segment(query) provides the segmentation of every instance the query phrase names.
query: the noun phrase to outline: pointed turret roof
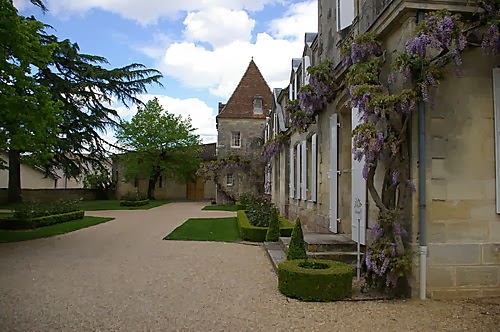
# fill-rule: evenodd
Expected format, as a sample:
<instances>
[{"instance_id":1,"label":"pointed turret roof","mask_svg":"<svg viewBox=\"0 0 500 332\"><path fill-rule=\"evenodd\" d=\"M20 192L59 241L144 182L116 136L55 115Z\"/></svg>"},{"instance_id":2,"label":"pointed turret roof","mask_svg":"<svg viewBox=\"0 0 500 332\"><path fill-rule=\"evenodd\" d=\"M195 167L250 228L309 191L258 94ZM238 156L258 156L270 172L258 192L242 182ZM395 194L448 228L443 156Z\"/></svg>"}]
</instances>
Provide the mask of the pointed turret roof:
<instances>
[{"instance_id":1,"label":"pointed turret roof","mask_svg":"<svg viewBox=\"0 0 500 332\"><path fill-rule=\"evenodd\" d=\"M252 58L247 69L239 83L225 106L220 111L216 118L250 118L263 119L267 117L272 106L272 102L273 100L271 90L265 80ZM262 97L262 114L254 114L253 107L253 102L255 97Z\"/></svg>"}]
</instances>

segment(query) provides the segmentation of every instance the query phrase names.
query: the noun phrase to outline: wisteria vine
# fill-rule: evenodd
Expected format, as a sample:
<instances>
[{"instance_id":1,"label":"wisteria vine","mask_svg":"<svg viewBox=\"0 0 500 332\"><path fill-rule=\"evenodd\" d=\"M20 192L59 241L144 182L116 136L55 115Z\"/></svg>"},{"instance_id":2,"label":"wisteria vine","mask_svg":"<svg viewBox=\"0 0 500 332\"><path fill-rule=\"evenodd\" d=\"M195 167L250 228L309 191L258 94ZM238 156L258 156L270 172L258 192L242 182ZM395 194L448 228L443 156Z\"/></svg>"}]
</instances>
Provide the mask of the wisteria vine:
<instances>
[{"instance_id":1,"label":"wisteria vine","mask_svg":"<svg viewBox=\"0 0 500 332\"><path fill-rule=\"evenodd\" d=\"M465 21L458 15L443 11L429 13L418 25L415 36L406 43L404 51L397 55L393 64L394 72L390 76L387 84L382 83L381 73L385 58L381 45L374 34L365 34L357 36L352 43L343 49L343 64L348 67L346 80L351 106L358 111L362 123L353 130L353 150L354 158L359 161L364 160L363 176L367 181L368 190L379 210L379 217L370 230L372 241L367 249L365 259L370 285L388 289L397 287L402 277L406 277L410 271L412 258L409 248L408 224L405 217L405 207L411 192L415 190L410 174L408 134L410 114L417 108L417 101L428 103L432 101L432 89L437 86L444 77L443 68L451 62L455 64L458 74L462 61L462 53L472 44L468 41L471 34L483 31L481 45L485 53L499 54L500 47L499 28L499 16L500 0L477 1L484 11L475 22ZM380 164L384 171L383 185L380 191L374 185L375 171Z\"/></svg>"}]
</instances>

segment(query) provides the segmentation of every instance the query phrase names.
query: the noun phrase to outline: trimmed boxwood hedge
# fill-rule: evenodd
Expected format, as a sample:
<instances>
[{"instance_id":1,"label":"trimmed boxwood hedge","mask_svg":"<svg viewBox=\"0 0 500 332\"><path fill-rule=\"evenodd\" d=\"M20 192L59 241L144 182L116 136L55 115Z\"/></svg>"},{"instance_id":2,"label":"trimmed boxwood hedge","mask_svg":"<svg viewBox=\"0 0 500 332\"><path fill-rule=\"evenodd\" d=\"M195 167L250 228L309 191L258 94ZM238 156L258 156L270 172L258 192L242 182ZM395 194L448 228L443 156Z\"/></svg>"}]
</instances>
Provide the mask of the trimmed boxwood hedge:
<instances>
[{"instance_id":1,"label":"trimmed boxwood hedge","mask_svg":"<svg viewBox=\"0 0 500 332\"><path fill-rule=\"evenodd\" d=\"M344 263L335 261L328 260L308 259L309 260L300 259L298 260L284 261L278 265L278 287L280 292L288 297L295 298L305 301L331 301L343 299L352 296L352 279L354 274L352 267Z\"/></svg>"},{"instance_id":2,"label":"trimmed boxwood hedge","mask_svg":"<svg viewBox=\"0 0 500 332\"><path fill-rule=\"evenodd\" d=\"M255 242L264 242L266 237L268 227L259 227L251 225L246 214L243 210L237 211L237 216L238 224L240 232L240 237L244 240ZM279 217L280 223L280 236L290 237L293 229L293 224L286 219L281 216Z\"/></svg>"},{"instance_id":3,"label":"trimmed boxwood hedge","mask_svg":"<svg viewBox=\"0 0 500 332\"><path fill-rule=\"evenodd\" d=\"M82 219L84 216L84 211L82 210L60 214L41 217L30 219L24 219L6 218L0 219L0 228L13 230L18 229L29 229L43 227L74 220Z\"/></svg>"},{"instance_id":4,"label":"trimmed boxwood hedge","mask_svg":"<svg viewBox=\"0 0 500 332\"><path fill-rule=\"evenodd\" d=\"M144 199L146 200L121 200L120 202L120 206L143 206L148 204L149 203L149 199Z\"/></svg>"}]
</instances>

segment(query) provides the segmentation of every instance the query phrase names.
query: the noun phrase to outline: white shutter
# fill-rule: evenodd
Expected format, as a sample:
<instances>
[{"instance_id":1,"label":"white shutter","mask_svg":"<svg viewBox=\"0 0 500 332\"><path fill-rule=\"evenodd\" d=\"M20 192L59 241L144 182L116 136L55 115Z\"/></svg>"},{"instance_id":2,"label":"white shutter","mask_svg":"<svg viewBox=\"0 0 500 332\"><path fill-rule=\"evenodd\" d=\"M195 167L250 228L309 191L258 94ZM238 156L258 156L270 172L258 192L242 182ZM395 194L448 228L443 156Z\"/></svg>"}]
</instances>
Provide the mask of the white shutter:
<instances>
[{"instance_id":1,"label":"white shutter","mask_svg":"<svg viewBox=\"0 0 500 332\"><path fill-rule=\"evenodd\" d=\"M330 118L330 231L336 233L338 232L338 150L338 114L333 114Z\"/></svg>"},{"instance_id":2,"label":"white shutter","mask_svg":"<svg viewBox=\"0 0 500 332\"><path fill-rule=\"evenodd\" d=\"M289 196L290 198L294 198L295 194L295 173L294 169L295 169L294 151L294 147L292 145L290 148L290 163L289 167L290 171L289 178Z\"/></svg>"},{"instance_id":3,"label":"white shutter","mask_svg":"<svg viewBox=\"0 0 500 332\"><path fill-rule=\"evenodd\" d=\"M293 100L294 99L293 96L293 81L292 81L289 86L289 100Z\"/></svg>"},{"instance_id":4,"label":"white shutter","mask_svg":"<svg viewBox=\"0 0 500 332\"><path fill-rule=\"evenodd\" d=\"M342 30L347 27L351 25L354 19L355 15L354 10L355 12L354 2L357 0L337 0L337 27L338 31Z\"/></svg>"},{"instance_id":5,"label":"white shutter","mask_svg":"<svg viewBox=\"0 0 500 332\"><path fill-rule=\"evenodd\" d=\"M314 202L318 201L317 200L317 134L313 134L311 137L311 150L312 148L311 155L311 182L310 186L311 194L311 200Z\"/></svg>"},{"instance_id":6,"label":"white shutter","mask_svg":"<svg viewBox=\"0 0 500 332\"><path fill-rule=\"evenodd\" d=\"M304 67L303 74L303 79L304 85L310 84L309 83L310 76L308 71L307 69L310 67L310 58L309 56L305 56L303 60L303 69Z\"/></svg>"},{"instance_id":7,"label":"white shutter","mask_svg":"<svg viewBox=\"0 0 500 332\"><path fill-rule=\"evenodd\" d=\"M274 135L272 136L276 136L278 133L278 126L277 117L277 113L275 112L273 116L273 131Z\"/></svg>"},{"instance_id":8,"label":"white shutter","mask_svg":"<svg viewBox=\"0 0 500 332\"><path fill-rule=\"evenodd\" d=\"M294 100L297 99L298 93L297 88L298 90L298 77L297 72L294 72L294 81L293 79L294 87L293 91L294 93L294 98L293 98Z\"/></svg>"},{"instance_id":9,"label":"white shutter","mask_svg":"<svg viewBox=\"0 0 500 332\"><path fill-rule=\"evenodd\" d=\"M302 170L301 168L302 177L301 186L302 192L301 196L303 200L307 200L307 191L308 187L307 178L307 140L305 140L301 142L302 151L301 155L302 159Z\"/></svg>"},{"instance_id":10,"label":"white shutter","mask_svg":"<svg viewBox=\"0 0 500 332\"><path fill-rule=\"evenodd\" d=\"M351 205L352 227L352 240L361 244L365 245L366 237L367 195L367 188L366 181L363 176L364 159L360 161L354 160L354 154L351 154L352 161L351 184ZM352 108L352 131L361 123L357 108ZM354 140L352 140L352 148L354 148ZM359 233L359 240L358 237L358 231Z\"/></svg>"},{"instance_id":11,"label":"white shutter","mask_svg":"<svg viewBox=\"0 0 500 332\"><path fill-rule=\"evenodd\" d=\"M494 100L495 134L495 151L496 173L496 213L500 215L500 68L493 68L493 94Z\"/></svg>"},{"instance_id":12,"label":"white shutter","mask_svg":"<svg viewBox=\"0 0 500 332\"><path fill-rule=\"evenodd\" d=\"M295 198L300 200L301 196L301 145L297 143L296 148L296 174L295 193Z\"/></svg>"}]
</instances>

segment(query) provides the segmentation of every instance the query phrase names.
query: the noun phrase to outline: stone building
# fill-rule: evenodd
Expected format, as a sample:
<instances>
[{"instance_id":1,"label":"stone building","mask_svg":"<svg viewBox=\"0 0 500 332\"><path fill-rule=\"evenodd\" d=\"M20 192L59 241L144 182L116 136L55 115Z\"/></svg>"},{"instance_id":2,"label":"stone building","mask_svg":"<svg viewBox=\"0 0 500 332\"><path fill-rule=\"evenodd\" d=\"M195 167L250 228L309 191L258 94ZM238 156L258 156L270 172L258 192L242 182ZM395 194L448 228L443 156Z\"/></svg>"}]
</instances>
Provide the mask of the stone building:
<instances>
[{"instance_id":1,"label":"stone building","mask_svg":"<svg viewBox=\"0 0 500 332\"><path fill-rule=\"evenodd\" d=\"M424 292L428 296L437 298L467 296L500 296L500 135L498 130L500 115L500 60L498 56L484 54L480 48L472 48L464 51L461 77L456 76L452 65L446 68L445 79L435 91L433 106L425 109L425 158L419 161L418 112L413 116L411 127L411 176L418 189L425 188L422 202L417 195L413 195L406 211L411 223L411 242L414 246L415 256L413 274L410 283L414 295ZM370 243L369 227L376 221L378 211L366 188L361 172L362 165L352 159L352 131L358 123L355 111L350 108L347 93L340 93L316 119L306 132L292 134L280 153L271 161L272 170L269 176L273 200L288 219L300 216L306 232L329 233L343 233L364 244ZM341 87L343 82L340 48L356 35L368 32L375 33L386 51L385 59L390 65L395 54L403 50L407 40L414 36L416 24L425 12L443 9L468 15L478 11L468 0L450 0L419 1L391 0L341 1L342 9L336 1L318 0L318 35L306 35L303 57L292 61L290 85L275 94L273 110L267 128L270 133L289 133L289 117L286 113L286 105L297 96L297 88L307 83L306 67L328 59L334 62ZM425 187L418 183L419 166L426 170ZM357 211L353 203L357 199L365 205L361 212ZM419 227L419 217L423 217L426 228ZM386 67L383 75L388 76L390 68Z\"/></svg>"},{"instance_id":2,"label":"stone building","mask_svg":"<svg viewBox=\"0 0 500 332\"><path fill-rule=\"evenodd\" d=\"M216 118L218 135L217 144L217 156L219 160L226 158L238 158L249 163L245 168L236 168L223 170L219 176L217 191L217 202L222 203L238 199L241 194L246 193L258 194L262 192L264 177L264 168L260 160L263 138L264 126L272 104L272 92L252 58L242 78L226 104L219 103L219 112Z\"/></svg>"},{"instance_id":3,"label":"stone building","mask_svg":"<svg viewBox=\"0 0 500 332\"><path fill-rule=\"evenodd\" d=\"M178 180L170 178L163 174L159 178L155 186L154 193L155 199L162 200L206 200L215 198L215 184L211 181L205 181L201 178L197 177L193 174L193 178L186 180ZM149 180L146 178L138 177L135 179L127 181L125 178L125 168L118 155L113 157L113 165L112 169L113 175L113 179L116 183L116 197L120 198L125 195L131 193L141 193L147 196ZM216 159L216 143L211 143L202 145L203 148L199 157L204 161L211 161Z\"/></svg>"}]
</instances>

